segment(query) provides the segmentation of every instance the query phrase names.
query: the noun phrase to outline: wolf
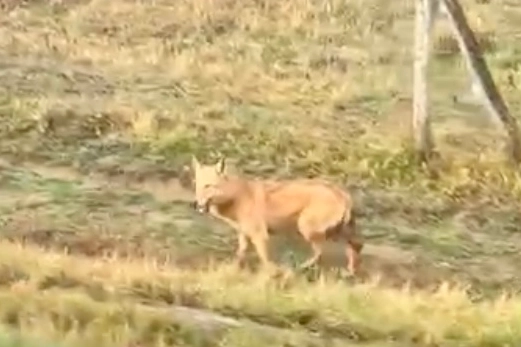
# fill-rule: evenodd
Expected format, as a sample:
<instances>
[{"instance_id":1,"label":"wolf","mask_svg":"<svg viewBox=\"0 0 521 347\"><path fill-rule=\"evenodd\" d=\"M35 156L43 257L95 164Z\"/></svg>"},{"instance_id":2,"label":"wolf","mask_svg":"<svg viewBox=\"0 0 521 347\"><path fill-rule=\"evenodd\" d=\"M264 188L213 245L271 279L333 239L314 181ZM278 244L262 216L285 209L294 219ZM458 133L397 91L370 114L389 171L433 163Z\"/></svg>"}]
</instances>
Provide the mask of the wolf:
<instances>
[{"instance_id":1,"label":"wolf","mask_svg":"<svg viewBox=\"0 0 521 347\"><path fill-rule=\"evenodd\" d=\"M348 274L355 275L359 266L361 253L364 243L360 234L357 230L351 195L332 183L316 179L270 180L266 179L254 179L230 173L227 167L225 157L221 157L216 163L208 165L202 164L196 157L192 155L192 165L195 188L195 197L194 206L200 213L208 213L226 223L237 231L238 241L235 261L238 266L242 266L248 248L252 243L262 264L268 267L276 266L269 257L269 237L275 233L299 233L311 247L312 255L298 267L302 269L306 269L318 263L322 256L326 240L342 241L345 246Z\"/></svg>"}]
</instances>

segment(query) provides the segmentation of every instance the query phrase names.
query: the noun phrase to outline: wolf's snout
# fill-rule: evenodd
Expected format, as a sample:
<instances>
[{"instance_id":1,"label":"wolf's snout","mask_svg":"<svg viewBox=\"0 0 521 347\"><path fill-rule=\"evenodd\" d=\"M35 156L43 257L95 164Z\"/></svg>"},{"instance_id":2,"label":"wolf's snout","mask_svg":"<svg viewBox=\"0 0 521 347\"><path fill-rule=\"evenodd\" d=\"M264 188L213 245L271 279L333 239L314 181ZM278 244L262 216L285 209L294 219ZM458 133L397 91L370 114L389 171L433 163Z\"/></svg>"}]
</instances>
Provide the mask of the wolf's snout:
<instances>
[{"instance_id":1,"label":"wolf's snout","mask_svg":"<svg viewBox=\"0 0 521 347\"><path fill-rule=\"evenodd\" d=\"M201 213L206 213L209 211L209 207L208 203L200 203L196 201L195 201L191 203L192 207L197 211Z\"/></svg>"}]
</instances>

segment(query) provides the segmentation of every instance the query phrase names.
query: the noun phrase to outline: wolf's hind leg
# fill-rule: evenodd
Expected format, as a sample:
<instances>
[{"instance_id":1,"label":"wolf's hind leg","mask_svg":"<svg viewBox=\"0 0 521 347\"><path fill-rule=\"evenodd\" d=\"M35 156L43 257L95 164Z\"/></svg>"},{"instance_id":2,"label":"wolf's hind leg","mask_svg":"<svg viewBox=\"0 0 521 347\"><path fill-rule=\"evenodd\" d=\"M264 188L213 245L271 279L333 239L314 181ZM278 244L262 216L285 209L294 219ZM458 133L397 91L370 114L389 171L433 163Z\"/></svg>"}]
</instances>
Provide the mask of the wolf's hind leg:
<instances>
[{"instance_id":1,"label":"wolf's hind leg","mask_svg":"<svg viewBox=\"0 0 521 347\"><path fill-rule=\"evenodd\" d=\"M312 249L312 256L309 258L298 267L303 270L311 267L318 263L322 257L324 245L324 240L321 238L313 238L315 239L307 240L309 242Z\"/></svg>"},{"instance_id":2,"label":"wolf's hind leg","mask_svg":"<svg viewBox=\"0 0 521 347\"><path fill-rule=\"evenodd\" d=\"M300 233L303 237L310 245L312 250L312 254L310 258L309 258L298 267L301 269L306 269L318 263L321 259L323 254L325 239L325 233L320 231L321 227L315 221L315 219L310 217L303 213L300 217L298 221L298 227Z\"/></svg>"},{"instance_id":3,"label":"wolf's hind leg","mask_svg":"<svg viewBox=\"0 0 521 347\"><path fill-rule=\"evenodd\" d=\"M345 251L347 260L347 269L350 275L355 275L360 265L360 255L364 245L361 235L359 234L356 225L355 217L351 215L348 223L344 224L342 231L342 236L345 242L346 247Z\"/></svg>"}]
</instances>

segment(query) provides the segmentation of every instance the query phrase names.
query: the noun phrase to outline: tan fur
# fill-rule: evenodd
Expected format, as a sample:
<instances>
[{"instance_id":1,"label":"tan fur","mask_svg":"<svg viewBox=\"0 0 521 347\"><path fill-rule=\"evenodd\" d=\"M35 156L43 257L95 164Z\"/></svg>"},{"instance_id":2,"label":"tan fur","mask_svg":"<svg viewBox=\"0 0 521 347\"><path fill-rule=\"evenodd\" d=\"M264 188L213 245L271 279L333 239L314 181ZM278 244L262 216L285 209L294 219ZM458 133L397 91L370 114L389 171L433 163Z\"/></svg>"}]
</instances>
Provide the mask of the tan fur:
<instances>
[{"instance_id":1,"label":"tan fur","mask_svg":"<svg viewBox=\"0 0 521 347\"><path fill-rule=\"evenodd\" d=\"M352 214L352 200L349 194L333 184L316 179L276 180L252 180L240 176L228 174L224 159L219 160L215 165L203 165L193 156L192 163L195 175L195 191L197 208L202 212L208 212L237 230L238 234L238 246L236 256L237 264L242 264L250 241L253 245L264 266L273 265L268 254L268 243L270 234L278 232L298 232L311 246L313 255L300 266L305 269L318 262L323 252L324 240L329 239L341 240L346 244L347 269L353 275L358 267L360 253L364 244L356 229L355 220Z\"/></svg>"}]
</instances>

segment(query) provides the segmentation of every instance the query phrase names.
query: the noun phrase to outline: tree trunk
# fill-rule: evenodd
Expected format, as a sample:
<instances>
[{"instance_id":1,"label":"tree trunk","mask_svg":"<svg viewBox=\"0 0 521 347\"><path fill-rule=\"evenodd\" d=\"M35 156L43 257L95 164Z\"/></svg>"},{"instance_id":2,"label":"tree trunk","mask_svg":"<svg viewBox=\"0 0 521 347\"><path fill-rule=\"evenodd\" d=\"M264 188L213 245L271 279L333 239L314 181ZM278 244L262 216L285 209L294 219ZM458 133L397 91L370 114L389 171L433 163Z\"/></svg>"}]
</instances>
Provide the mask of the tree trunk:
<instances>
[{"instance_id":1,"label":"tree trunk","mask_svg":"<svg viewBox=\"0 0 521 347\"><path fill-rule=\"evenodd\" d=\"M478 92L479 99L489 112L493 118L502 123L506 130L509 137L508 154L511 159L516 163L521 163L521 140L518 125L516 120L510 113L506 104L496 86L485 61L478 43L472 31L469 26L462 8L457 0L440 0L445 7L455 35L467 66L470 71L475 90Z\"/></svg>"},{"instance_id":2,"label":"tree trunk","mask_svg":"<svg viewBox=\"0 0 521 347\"><path fill-rule=\"evenodd\" d=\"M429 58L430 44L430 30L435 19L435 12L432 0L416 0L415 36L414 53L414 80L413 103L413 133L415 148L421 162L427 162L432 156L434 149L434 145L428 109L428 95L427 74Z\"/></svg>"}]
</instances>

